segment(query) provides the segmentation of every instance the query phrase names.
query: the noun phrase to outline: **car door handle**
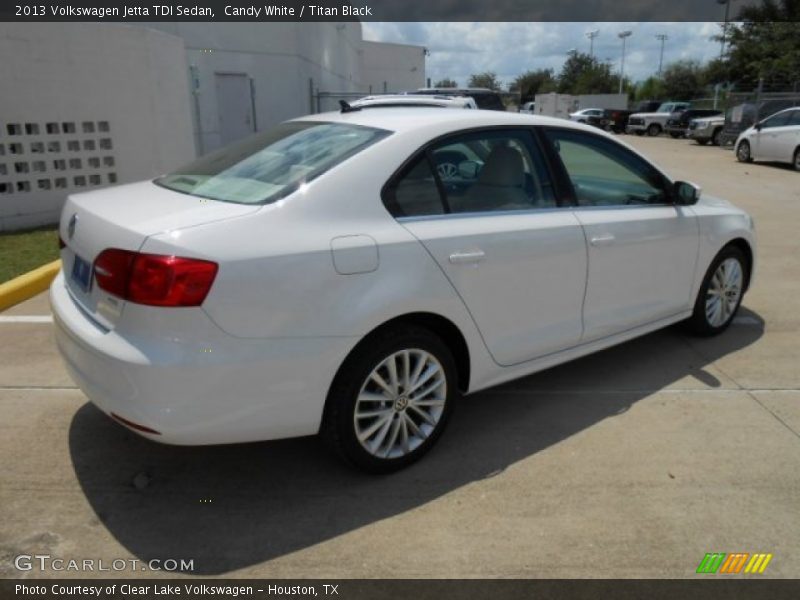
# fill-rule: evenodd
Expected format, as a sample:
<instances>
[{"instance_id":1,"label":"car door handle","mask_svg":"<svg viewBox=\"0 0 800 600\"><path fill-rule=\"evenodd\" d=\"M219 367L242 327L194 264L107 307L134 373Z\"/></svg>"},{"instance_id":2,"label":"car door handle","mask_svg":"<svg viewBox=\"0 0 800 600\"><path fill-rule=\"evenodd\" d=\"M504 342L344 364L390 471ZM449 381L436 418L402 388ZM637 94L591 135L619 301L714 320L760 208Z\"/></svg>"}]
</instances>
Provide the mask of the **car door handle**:
<instances>
[{"instance_id":1,"label":"car door handle","mask_svg":"<svg viewBox=\"0 0 800 600\"><path fill-rule=\"evenodd\" d=\"M485 252L481 250L473 250L469 251L457 252L450 254L449 261L453 264L466 264L479 262L485 258Z\"/></svg>"},{"instance_id":2,"label":"car door handle","mask_svg":"<svg viewBox=\"0 0 800 600\"><path fill-rule=\"evenodd\" d=\"M612 244L615 240L615 236L611 234L606 234L602 235L596 236L590 238L591 245L596 246L606 246Z\"/></svg>"}]
</instances>

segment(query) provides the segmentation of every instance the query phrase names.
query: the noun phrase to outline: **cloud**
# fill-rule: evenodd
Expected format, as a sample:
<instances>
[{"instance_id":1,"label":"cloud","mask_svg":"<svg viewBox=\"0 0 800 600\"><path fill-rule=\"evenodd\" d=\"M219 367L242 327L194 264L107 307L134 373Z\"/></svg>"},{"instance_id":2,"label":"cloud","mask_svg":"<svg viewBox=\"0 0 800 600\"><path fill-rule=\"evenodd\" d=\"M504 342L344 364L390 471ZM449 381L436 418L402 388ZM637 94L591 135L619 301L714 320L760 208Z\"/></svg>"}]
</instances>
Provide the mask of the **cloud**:
<instances>
[{"instance_id":1,"label":"cloud","mask_svg":"<svg viewBox=\"0 0 800 600\"><path fill-rule=\"evenodd\" d=\"M594 44L594 54L602 61L610 62L615 73L619 70L622 44L616 33L628 29L634 33L627 39L625 73L634 80L643 80L657 71L661 44L654 35L664 33L668 35L664 50L664 65L677 60L691 59L705 62L719 55L719 43L711 38L720 31L717 23L678 22L660 23L559 23L547 22L513 23L480 22L390 23L363 22L364 39L426 46L431 52L426 64L426 75L434 82L446 76L465 86L470 74L485 71L494 71L506 85L525 70L544 68L560 69L570 49L589 52L589 41L585 35L586 30L600 30Z\"/></svg>"}]
</instances>

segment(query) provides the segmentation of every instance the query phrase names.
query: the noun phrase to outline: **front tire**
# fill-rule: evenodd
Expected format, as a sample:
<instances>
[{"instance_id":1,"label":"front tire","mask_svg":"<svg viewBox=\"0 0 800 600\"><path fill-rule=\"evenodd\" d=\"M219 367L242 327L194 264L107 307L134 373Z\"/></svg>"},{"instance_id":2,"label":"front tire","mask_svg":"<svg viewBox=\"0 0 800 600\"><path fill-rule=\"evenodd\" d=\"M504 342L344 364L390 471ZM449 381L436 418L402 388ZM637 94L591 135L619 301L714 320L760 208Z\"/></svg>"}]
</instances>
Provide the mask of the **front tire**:
<instances>
[{"instance_id":1,"label":"front tire","mask_svg":"<svg viewBox=\"0 0 800 600\"><path fill-rule=\"evenodd\" d=\"M648 136L653 137L660 135L661 131L661 127L657 124L652 124L648 126L647 131Z\"/></svg>"},{"instance_id":2,"label":"front tire","mask_svg":"<svg viewBox=\"0 0 800 600\"><path fill-rule=\"evenodd\" d=\"M720 144L720 138L722 131L722 129L717 128L719 129L714 130L711 140L712 145L717 146L721 145Z\"/></svg>"},{"instance_id":3,"label":"front tire","mask_svg":"<svg viewBox=\"0 0 800 600\"><path fill-rule=\"evenodd\" d=\"M736 152L736 156L738 161L743 163L747 163L752 162L752 158L750 145L748 141L744 140L739 144Z\"/></svg>"},{"instance_id":4,"label":"front tire","mask_svg":"<svg viewBox=\"0 0 800 600\"><path fill-rule=\"evenodd\" d=\"M696 139L696 141L698 145L705 146L708 142L710 140L704 139Z\"/></svg>"},{"instance_id":5,"label":"front tire","mask_svg":"<svg viewBox=\"0 0 800 600\"><path fill-rule=\"evenodd\" d=\"M800 171L800 147L798 147L795 151L792 164L794 169L797 171Z\"/></svg>"},{"instance_id":6,"label":"front tire","mask_svg":"<svg viewBox=\"0 0 800 600\"><path fill-rule=\"evenodd\" d=\"M403 468L420 459L436 442L445 428L458 393L455 362L450 351L440 338L425 329L413 327L393 327L377 334L360 345L343 364L329 393L321 432L326 439L346 461L363 470L374 473L389 473Z\"/></svg>"},{"instance_id":7,"label":"front tire","mask_svg":"<svg viewBox=\"0 0 800 600\"><path fill-rule=\"evenodd\" d=\"M670 135L673 139L677 139L681 137L681 134L673 132L671 132Z\"/></svg>"},{"instance_id":8,"label":"front tire","mask_svg":"<svg viewBox=\"0 0 800 600\"><path fill-rule=\"evenodd\" d=\"M727 329L739 309L749 276L749 265L742 251L734 246L727 246L717 255L708 270L698 293L693 313L688 322L690 329L696 334L704 336L716 335Z\"/></svg>"}]
</instances>

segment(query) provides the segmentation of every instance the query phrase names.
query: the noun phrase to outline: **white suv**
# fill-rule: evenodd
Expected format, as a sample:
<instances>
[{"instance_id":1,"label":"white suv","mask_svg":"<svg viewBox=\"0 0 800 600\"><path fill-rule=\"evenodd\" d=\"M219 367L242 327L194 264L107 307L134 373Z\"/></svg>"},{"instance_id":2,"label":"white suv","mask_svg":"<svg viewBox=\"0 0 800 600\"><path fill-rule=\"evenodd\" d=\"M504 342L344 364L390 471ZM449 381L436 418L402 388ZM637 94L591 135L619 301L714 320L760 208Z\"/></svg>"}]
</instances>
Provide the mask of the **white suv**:
<instances>
[{"instance_id":1,"label":"white suv","mask_svg":"<svg viewBox=\"0 0 800 600\"><path fill-rule=\"evenodd\" d=\"M689 108L690 104L686 102L667 102L661 104L655 113L635 113L629 116L626 132L642 135L646 132L650 136L658 136L664 131L667 121L672 113L681 111Z\"/></svg>"}]
</instances>

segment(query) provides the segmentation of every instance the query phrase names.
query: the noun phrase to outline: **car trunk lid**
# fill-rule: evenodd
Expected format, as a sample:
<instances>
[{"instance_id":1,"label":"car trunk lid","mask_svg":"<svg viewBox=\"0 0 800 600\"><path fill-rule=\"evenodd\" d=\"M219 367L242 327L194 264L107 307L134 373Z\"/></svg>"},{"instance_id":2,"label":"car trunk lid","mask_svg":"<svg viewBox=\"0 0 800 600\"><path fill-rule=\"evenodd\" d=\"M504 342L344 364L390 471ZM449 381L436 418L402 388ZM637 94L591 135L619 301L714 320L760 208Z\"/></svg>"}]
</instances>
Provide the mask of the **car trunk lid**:
<instances>
[{"instance_id":1,"label":"car trunk lid","mask_svg":"<svg viewBox=\"0 0 800 600\"><path fill-rule=\"evenodd\" d=\"M141 182L67 197L58 234L65 245L61 252L66 284L74 300L97 324L106 329L113 329L123 312L125 301L104 291L97 286L93 270L94 261L103 250L110 248L138 251L149 236L164 233L175 233L180 229L243 216L257 211L261 206L229 203L201 198L169 190L150 182Z\"/></svg>"}]
</instances>

